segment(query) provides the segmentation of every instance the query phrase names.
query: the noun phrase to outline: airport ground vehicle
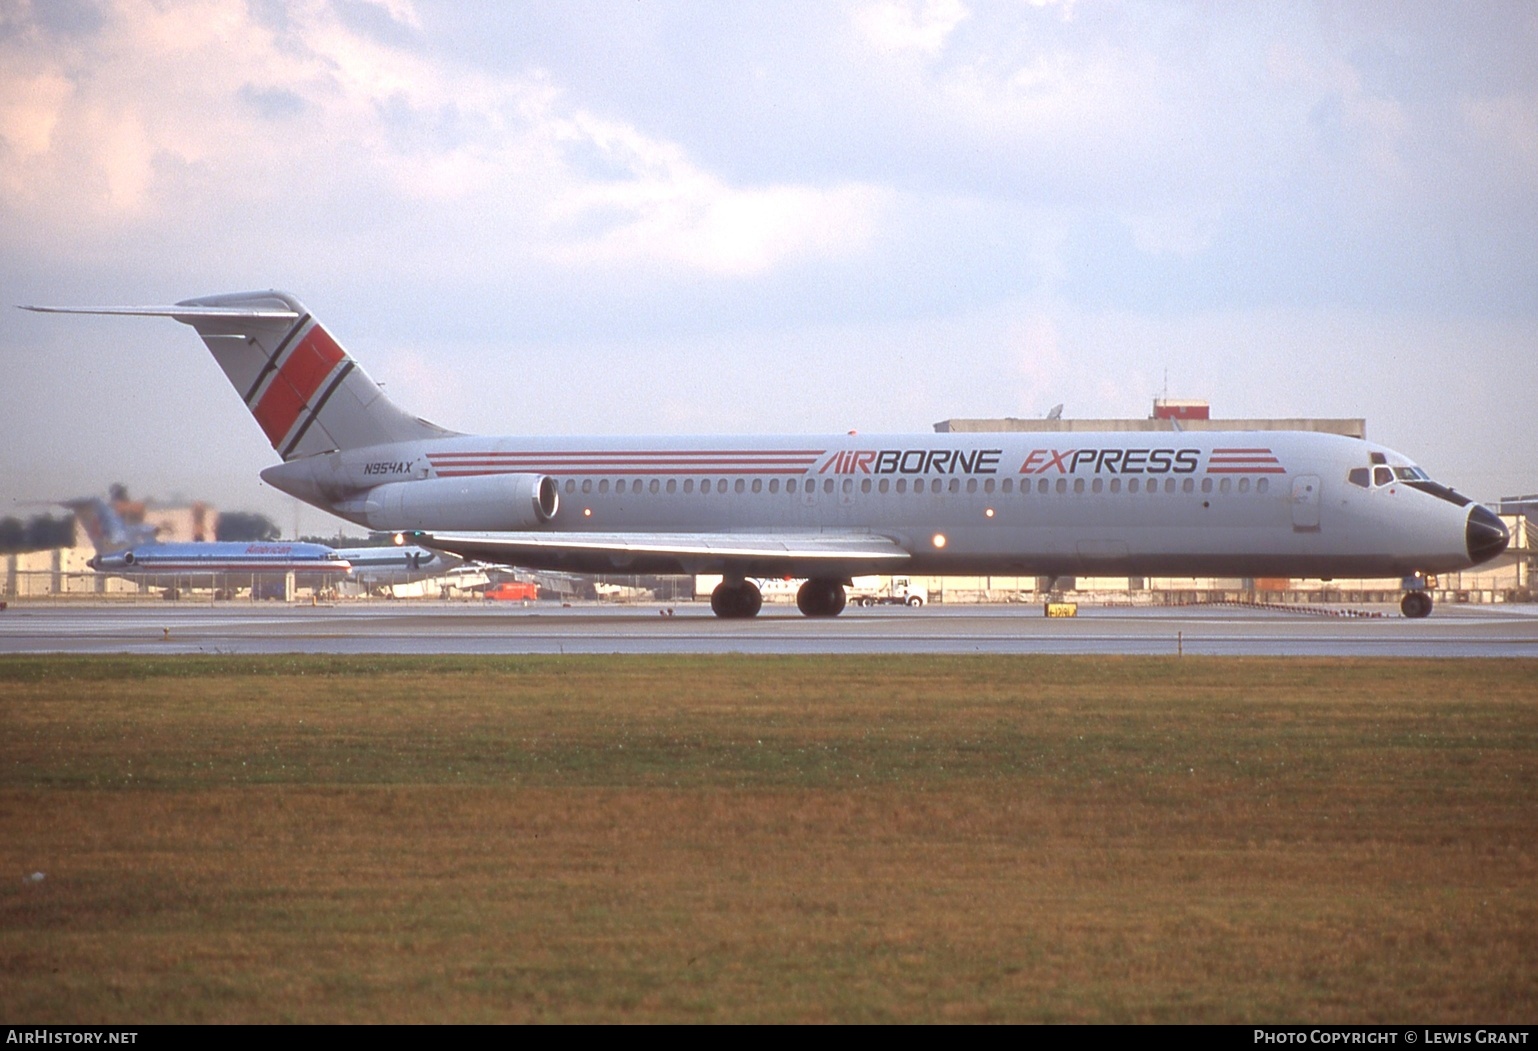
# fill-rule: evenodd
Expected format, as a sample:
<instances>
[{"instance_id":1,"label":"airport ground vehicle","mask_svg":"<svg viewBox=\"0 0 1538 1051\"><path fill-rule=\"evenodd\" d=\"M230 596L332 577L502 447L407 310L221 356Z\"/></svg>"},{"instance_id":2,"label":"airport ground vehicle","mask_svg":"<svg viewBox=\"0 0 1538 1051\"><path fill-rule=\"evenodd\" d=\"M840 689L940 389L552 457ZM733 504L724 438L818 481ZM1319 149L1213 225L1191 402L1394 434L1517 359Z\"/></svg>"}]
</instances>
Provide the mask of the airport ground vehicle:
<instances>
[{"instance_id":1,"label":"airport ground vehicle","mask_svg":"<svg viewBox=\"0 0 1538 1051\"><path fill-rule=\"evenodd\" d=\"M518 581L503 581L485 589L484 598L488 600L507 601L530 601L538 599L538 586L533 583Z\"/></svg>"},{"instance_id":2,"label":"airport ground vehicle","mask_svg":"<svg viewBox=\"0 0 1538 1051\"><path fill-rule=\"evenodd\" d=\"M929 600L927 588L913 583L910 578L904 576L885 578L878 576L853 577L846 590L848 604L864 607L880 605L903 605L913 608L923 607Z\"/></svg>"}]
</instances>

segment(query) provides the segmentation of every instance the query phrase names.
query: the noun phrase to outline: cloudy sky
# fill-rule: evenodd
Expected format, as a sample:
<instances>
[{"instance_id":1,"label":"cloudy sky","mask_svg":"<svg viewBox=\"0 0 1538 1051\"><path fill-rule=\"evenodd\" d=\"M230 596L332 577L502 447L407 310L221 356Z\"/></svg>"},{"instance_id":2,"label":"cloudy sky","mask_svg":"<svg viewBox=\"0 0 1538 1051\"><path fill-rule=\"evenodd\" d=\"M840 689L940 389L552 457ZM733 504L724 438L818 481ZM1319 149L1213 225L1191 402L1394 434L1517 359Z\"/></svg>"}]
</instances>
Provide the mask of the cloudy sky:
<instances>
[{"instance_id":1,"label":"cloudy sky","mask_svg":"<svg viewBox=\"0 0 1538 1051\"><path fill-rule=\"evenodd\" d=\"M232 290L279 287L297 294L403 406L455 429L499 433L921 432L949 416L1039 416L1061 401L1069 417L1146 416L1155 395L1208 398L1219 416L1366 416L1370 435L1478 498L1538 490L1532 456L1538 365L1538 7L1530 3L1134 3L1093 0L874 0L845 3L480 3L397 0L0 0L0 514L36 514L29 501L96 493L122 481L138 496L197 496L294 525L293 502L261 485L256 472L277 459L192 331L169 320L48 317L9 309L19 303L149 304ZM305 510L304 531L333 530L337 520Z\"/></svg>"}]
</instances>

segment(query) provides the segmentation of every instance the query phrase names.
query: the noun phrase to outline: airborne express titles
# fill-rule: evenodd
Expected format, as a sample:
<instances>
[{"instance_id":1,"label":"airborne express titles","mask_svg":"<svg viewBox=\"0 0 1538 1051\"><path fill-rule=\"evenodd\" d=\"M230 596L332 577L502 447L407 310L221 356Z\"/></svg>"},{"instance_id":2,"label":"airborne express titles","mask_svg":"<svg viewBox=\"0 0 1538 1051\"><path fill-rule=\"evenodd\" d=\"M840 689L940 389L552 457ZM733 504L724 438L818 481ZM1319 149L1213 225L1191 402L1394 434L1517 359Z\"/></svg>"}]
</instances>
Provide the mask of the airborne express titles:
<instances>
[{"instance_id":1,"label":"airborne express titles","mask_svg":"<svg viewBox=\"0 0 1538 1051\"><path fill-rule=\"evenodd\" d=\"M1093 474L1193 474L1200 467L1201 451L1193 448L1105 448L1057 450L1032 448L1017 471L1021 474L1075 474L1082 468ZM949 450L911 449L907 450L845 450L834 453L820 468L818 474L975 474L998 475L1002 449ZM1275 460L1267 450L1216 450L1208 473L1218 473L1220 462L1262 473L1275 473Z\"/></svg>"}]
</instances>

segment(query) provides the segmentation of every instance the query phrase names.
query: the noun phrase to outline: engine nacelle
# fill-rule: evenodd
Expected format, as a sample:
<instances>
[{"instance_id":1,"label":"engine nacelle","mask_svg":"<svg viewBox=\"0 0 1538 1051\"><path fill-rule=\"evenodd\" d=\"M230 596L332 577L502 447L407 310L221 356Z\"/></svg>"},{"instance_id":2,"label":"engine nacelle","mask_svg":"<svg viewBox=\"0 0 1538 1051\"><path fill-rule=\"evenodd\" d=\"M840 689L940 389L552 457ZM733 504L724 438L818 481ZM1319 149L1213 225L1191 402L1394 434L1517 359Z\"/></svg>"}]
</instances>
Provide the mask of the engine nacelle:
<instances>
[{"instance_id":1,"label":"engine nacelle","mask_svg":"<svg viewBox=\"0 0 1538 1051\"><path fill-rule=\"evenodd\" d=\"M368 491L363 498L339 510L353 513L372 529L393 531L416 530L439 531L518 531L540 527L555 517L559 502L556 484L549 476L528 474L502 474L457 478L439 478L386 483Z\"/></svg>"}]
</instances>

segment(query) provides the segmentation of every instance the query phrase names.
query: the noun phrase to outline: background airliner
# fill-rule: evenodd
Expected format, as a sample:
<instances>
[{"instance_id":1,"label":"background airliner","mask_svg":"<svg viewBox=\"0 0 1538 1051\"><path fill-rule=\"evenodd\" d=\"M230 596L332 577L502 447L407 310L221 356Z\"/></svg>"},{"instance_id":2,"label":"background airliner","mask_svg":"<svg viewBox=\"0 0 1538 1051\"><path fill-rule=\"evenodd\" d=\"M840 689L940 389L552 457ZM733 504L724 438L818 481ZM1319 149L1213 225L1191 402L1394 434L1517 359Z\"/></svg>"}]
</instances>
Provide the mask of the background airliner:
<instances>
[{"instance_id":1,"label":"background airliner","mask_svg":"<svg viewBox=\"0 0 1538 1051\"><path fill-rule=\"evenodd\" d=\"M153 586L177 590L181 588L219 588L248 576L247 584L261 576L296 574L319 575L325 586L333 586L345 578L351 566L335 549L319 544L281 542L218 542L146 543L93 557L88 564L98 572L144 581Z\"/></svg>"},{"instance_id":2,"label":"background airliner","mask_svg":"<svg viewBox=\"0 0 1538 1051\"><path fill-rule=\"evenodd\" d=\"M171 317L196 329L284 462L261 472L273 487L370 529L411 532L426 545L483 561L580 572L723 574L711 606L720 617L752 617L762 603L751 577L806 577L796 600L806 616L838 615L850 576L877 573L1040 575L1402 576L1464 569L1497 556L1510 540L1498 516L1432 480L1405 456L1378 445L1335 435L1289 432L860 435L642 439L489 437L459 434L414 416L394 405L296 298L270 291L212 296L161 307L27 308L41 311ZM1430 596L1412 589L1401 606L1408 617L1430 613Z\"/></svg>"},{"instance_id":3,"label":"background airliner","mask_svg":"<svg viewBox=\"0 0 1538 1051\"><path fill-rule=\"evenodd\" d=\"M215 586L231 574L321 574L319 580L301 577L302 586L334 586L343 579L369 590L441 576L463 563L459 557L414 545L400 545L333 548L328 545L296 542L195 542L165 543L156 539L154 527L141 524L129 525L109 502L97 497L62 502L74 511L97 552L89 564L99 572L148 582L153 586L179 587Z\"/></svg>"}]
</instances>

